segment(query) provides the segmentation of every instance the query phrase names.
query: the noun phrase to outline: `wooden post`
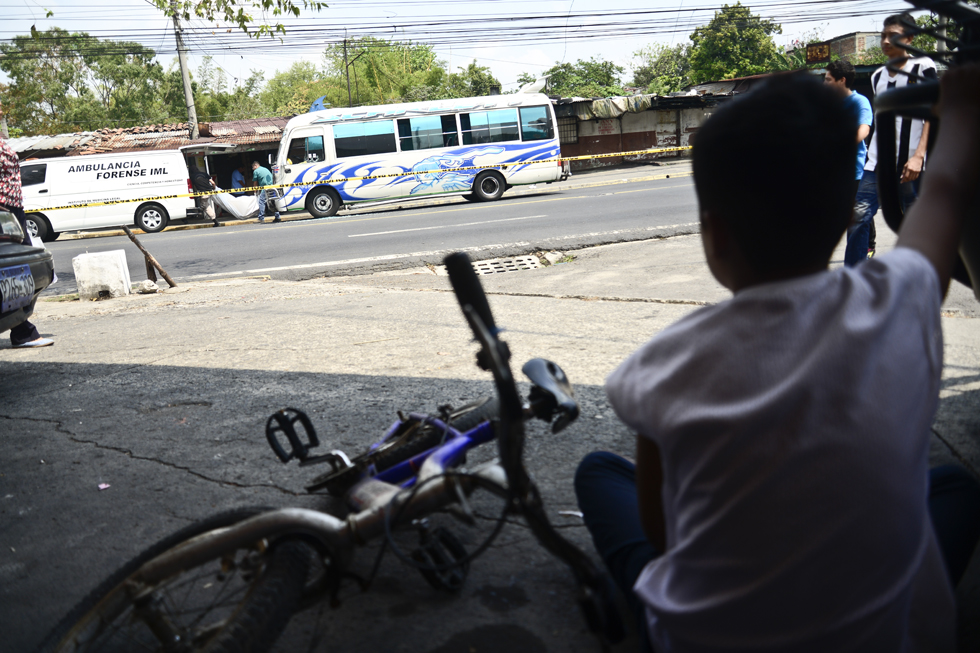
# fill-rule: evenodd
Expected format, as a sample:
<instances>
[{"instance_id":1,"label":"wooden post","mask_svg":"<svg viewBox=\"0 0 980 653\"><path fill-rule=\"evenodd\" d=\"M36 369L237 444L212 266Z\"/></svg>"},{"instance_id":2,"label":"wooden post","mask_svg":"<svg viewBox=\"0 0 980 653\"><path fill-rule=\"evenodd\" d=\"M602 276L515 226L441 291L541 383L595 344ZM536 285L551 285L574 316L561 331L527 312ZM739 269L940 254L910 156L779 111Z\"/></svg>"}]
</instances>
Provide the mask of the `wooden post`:
<instances>
[{"instance_id":1,"label":"wooden post","mask_svg":"<svg viewBox=\"0 0 980 653\"><path fill-rule=\"evenodd\" d=\"M123 230L144 255L148 271L148 278L152 273L151 266L160 272L171 288L177 287L177 285L169 275L149 252L145 249L137 238L127 226L122 226ZM155 275L150 279L155 281Z\"/></svg>"}]
</instances>

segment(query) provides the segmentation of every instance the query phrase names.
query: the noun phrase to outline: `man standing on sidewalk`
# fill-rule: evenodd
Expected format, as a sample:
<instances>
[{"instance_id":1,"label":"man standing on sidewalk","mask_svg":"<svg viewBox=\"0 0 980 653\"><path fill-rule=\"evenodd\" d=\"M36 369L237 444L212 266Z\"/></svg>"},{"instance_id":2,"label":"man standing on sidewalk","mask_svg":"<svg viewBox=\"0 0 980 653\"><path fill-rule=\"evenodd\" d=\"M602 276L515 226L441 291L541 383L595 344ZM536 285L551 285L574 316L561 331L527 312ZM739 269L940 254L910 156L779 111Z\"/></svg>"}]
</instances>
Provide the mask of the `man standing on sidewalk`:
<instances>
[{"instance_id":1,"label":"man standing on sidewalk","mask_svg":"<svg viewBox=\"0 0 980 653\"><path fill-rule=\"evenodd\" d=\"M843 96L848 107L853 111L857 124L856 139L858 148L855 173L854 196L863 176L867 153L867 148L864 141L870 133L873 122L873 111L869 100L861 94L853 91L854 82L856 74L854 66L847 60L841 59L827 64L824 81L836 90Z\"/></svg>"},{"instance_id":2,"label":"man standing on sidewalk","mask_svg":"<svg viewBox=\"0 0 980 653\"><path fill-rule=\"evenodd\" d=\"M273 184L273 178L271 173L265 168L260 165L258 161L253 161L252 167L253 173L253 180L256 186L261 187L267 186ZM258 222L264 224L267 200L267 191L263 189L259 191L258 200L259 207ZM280 214L276 206L275 212L274 223L281 222Z\"/></svg>"},{"instance_id":3,"label":"man standing on sidewalk","mask_svg":"<svg viewBox=\"0 0 980 653\"><path fill-rule=\"evenodd\" d=\"M4 139L0 137L0 209L12 213L17 219L26 237L29 233L26 218L23 208L23 200L18 156L9 146ZM10 329L11 344L15 348L33 348L54 345L54 340L47 338L42 338L33 324L26 320ZM0 116L2 116L2 106L0 106Z\"/></svg>"},{"instance_id":4,"label":"man standing on sidewalk","mask_svg":"<svg viewBox=\"0 0 980 653\"><path fill-rule=\"evenodd\" d=\"M878 130L873 134L863 175L857 191L854 220L848 231L844 265L853 267L873 254L869 247L870 225L879 207L876 184L876 174L897 174L900 179L900 199L903 211L907 211L918 195L918 179L923 170L928 140L929 126L925 120L904 118L896 119L896 141L897 165L894 171L878 170L877 146ZM939 79L935 64L929 57L909 58L907 52L896 44L910 44L912 36L906 34L903 22L915 23L911 15L904 13L886 18L881 36L881 48L886 56L900 64L901 73L892 73L883 66L872 75L872 89L875 96L888 90L916 83L922 78L933 80Z\"/></svg>"}]
</instances>

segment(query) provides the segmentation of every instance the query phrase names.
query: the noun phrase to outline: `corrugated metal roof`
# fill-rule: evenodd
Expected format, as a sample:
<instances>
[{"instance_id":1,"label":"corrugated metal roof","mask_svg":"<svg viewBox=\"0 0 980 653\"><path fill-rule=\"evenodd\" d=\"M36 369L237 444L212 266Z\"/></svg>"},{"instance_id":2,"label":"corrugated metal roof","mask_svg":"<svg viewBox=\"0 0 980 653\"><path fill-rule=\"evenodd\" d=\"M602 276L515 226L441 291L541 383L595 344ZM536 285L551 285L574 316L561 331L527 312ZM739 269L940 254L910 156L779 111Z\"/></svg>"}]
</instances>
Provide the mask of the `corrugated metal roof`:
<instances>
[{"instance_id":1,"label":"corrugated metal roof","mask_svg":"<svg viewBox=\"0 0 980 653\"><path fill-rule=\"evenodd\" d=\"M24 137L9 140L8 143L21 158L28 158L35 155L49 156L60 156L65 154L70 150L87 142L94 136L94 132L79 132L81 133L46 136L38 136Z\"/></svg>"},{"instance_id":2,"label":"corrugated metal roof","mask_svg":"<svg viewBox=\"0 0 980 653\"><path fill-rule=\"evenodd\" d=\"M280 141L283 129L288 121L289 117L275 117L200 124L201 138L192 142L189 138L187 123L173 123L49 136L23 137L7 140L21 159L33 156L48 157L65 155L69 156L101 153L172 149L192 144L223 143L239 146L276 144Z\"/></svg>"}]
</instances>

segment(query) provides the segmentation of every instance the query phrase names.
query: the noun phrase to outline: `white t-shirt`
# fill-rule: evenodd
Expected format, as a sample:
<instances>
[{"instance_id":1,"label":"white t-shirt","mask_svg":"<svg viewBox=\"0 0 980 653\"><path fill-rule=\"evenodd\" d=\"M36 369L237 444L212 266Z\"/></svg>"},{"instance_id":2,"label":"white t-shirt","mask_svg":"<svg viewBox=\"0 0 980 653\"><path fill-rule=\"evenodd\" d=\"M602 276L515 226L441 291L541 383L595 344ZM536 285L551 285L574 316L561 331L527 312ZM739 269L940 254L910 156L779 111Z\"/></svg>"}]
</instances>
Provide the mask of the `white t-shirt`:
<instances>
[{"instance_id":1,"label":"white t-shirt","mask_svg":"<svg viewBox=\"0 0 980 653\"><path fill-rule=\"evenodd\" d=\"M667 552L647 565L633 588L646 606L651 639L659 652L756 651L955 651L955 609L927 509L929 431L937 406L942 361L941 298L937 275L929 262L916 251L901 248L857 266L744 289L727 302L699 310L671 326L631 355L607 380L607 395L620 418L642 436L656 441L662 456Z\"/></svg>"},{"instance_id":2,"label":"white t-shirt","mask_svg":"<svg viewBox=\"0 0 980 653\"><path fill-rule=\"evenodd\" d=\"M911 154L915 152L921 138L924 122L920 119L897 117L895 121L897 167L900 171ZM873 73L871 78L873 95L875 98L889 89L906 87L911 79L907 75L896 74L893 78L884 66ZM901 70L936 81L939 77L935 64L929 57L918 57L907 60ZM876 125L869 148L865 170L875 171L878 160L877 149L878 129Z\"/></svg>"}]
</instances>

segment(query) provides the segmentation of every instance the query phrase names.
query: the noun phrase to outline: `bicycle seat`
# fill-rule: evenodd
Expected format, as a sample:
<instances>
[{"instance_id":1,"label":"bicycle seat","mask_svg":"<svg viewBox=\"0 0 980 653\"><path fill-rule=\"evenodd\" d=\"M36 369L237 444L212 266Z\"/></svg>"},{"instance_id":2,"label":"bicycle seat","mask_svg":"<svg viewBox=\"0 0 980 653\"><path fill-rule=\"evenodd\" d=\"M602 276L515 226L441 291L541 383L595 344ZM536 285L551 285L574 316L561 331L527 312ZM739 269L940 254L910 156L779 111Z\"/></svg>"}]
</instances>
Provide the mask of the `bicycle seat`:
<instances>
[{"instance_id":1,"label":"bicycle seat","mask_svg":"<svg viewBox=\"0 0 980 653\"><path fill-rule=\"evenodd\" d=\"M565 373L556 363L536 357L526 362L522 368L523 373L529 378L533 385L530 398L532 410L537 417L549 422L556 411L560 416L552 425L552 432L557 433L562 430L579 416L579 407L573 396L573 391Z\"/></svg>"}]
</instances>

